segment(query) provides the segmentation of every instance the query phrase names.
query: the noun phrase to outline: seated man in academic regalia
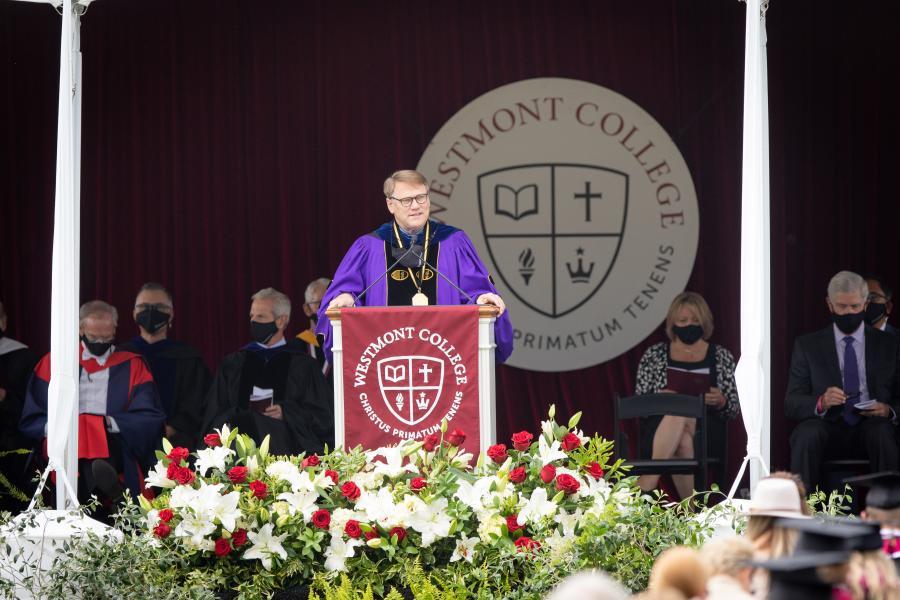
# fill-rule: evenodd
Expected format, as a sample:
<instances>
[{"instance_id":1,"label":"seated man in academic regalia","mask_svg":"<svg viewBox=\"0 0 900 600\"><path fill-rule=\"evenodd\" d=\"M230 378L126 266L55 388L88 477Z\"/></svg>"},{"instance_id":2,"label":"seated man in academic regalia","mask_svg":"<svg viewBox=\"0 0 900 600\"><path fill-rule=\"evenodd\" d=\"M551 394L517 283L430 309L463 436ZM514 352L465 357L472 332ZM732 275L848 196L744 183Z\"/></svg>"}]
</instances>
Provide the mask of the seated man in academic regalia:
<instances>
[{"instance_id":1,"label":"seated man in academic regalia","mask_svg":"<svg viewBox=\"0 0 900 600\"><path fill-rule=\"evenodd\" d=\"M115 308L99 299L83 304L79 313L81 342L80 347L79 408L79 498L83 500L94 493L107 500L118 501L124 491L122 483L134 497L143 490L144 474L154 461L154 449L162 433L165 417L152 376L143 359L137 354L117 350L113 344L116 334L118 314ZM38 444L45 438L47 430L48 391L51 373L50 353L38 363L28 387L25 405L19 427L27 438Z\"/></svg>"},{"instance_id":2,"label":"seated man in academic regalia","mask_svg":"<svg viewBox=\"0 0 900 600\"><path fill-rule=\"evenodd\" d=\"M372 232L357 239L343 258L321 303L316 333L323 336L326 355L331 360L332 330L326 309L357 306L442 305L486 304L498 307L501 313L495 323L496 358L500 362L505 361L513 350L513 330L505 307L470 239L462 230L430 220L430 200L427 179L415 170L400 170L386 179L383 188L387 209L394 218ZM399 264L385 273L399 259Z\"/></svg>"},{"instance_id":3,"label":"seated man in academic regalia","mask_svg":"<svg viewBox=\"0 0 900 600\"><path fill-rule=\"evenodd\" d=\"M318 314L322 298L326 292L331 280L323 277L314 280L307 285L304 295L303 313L310 319L310 327L298 334L296 338L305 344L308 352L317 362L326 380L330 385L333 380L333 374L330 361L326 359L324 352L315 333L315 328L318 322Z\"/></svg>"},{"instance_id":4,"label":"seated man in academic regalia","mask_svg":"<svg viewBox=\"0 0 900 600\"><path fill-rule=\"evenodd\" d=\"M163 408L166 414L165 434L174 446L194 448L198 442L197 437L201 433L205 409L205 399L210 385L211 375L198 350L182 342L170 339L168 335L174 316L174 308L171 294L159 283L145 283L136 296L133 317L139 328L139 335L122 345L120 349L140 354L148 363L158 390Z\"/></svg>"},{"instance_id":5,"label":"seated man in academic regalia","mask_svg":"<svg viewBox=\"0 0 900 600\"><path fill-rule=\"evenodd\" d=\"M316 360L309 356L305 345L295 339L286 340L284 334L290 318L291 304L287 296L270 287L253 294L250 312L250 331L252 342L224 358L209 390L204 431L209 432L227 423L252 437L259 444L266 435L270 435L270 452L274 454L291 454L321 452L326 444L333 448L334 424L330 395Z\"/></svg>"},{"instance_id":6,"label":"seated man in academic regalia","mask_svg":"<svg viewBox=\"0 0 900 600\"><path fill-rule=\"evenodd\" d=\"M22 410L29 378L37 361L35 353L24 344L7 336L8 319L3 305L0 301L0 453L26 448L27 444L18 431L18 423ZM0 458L0 471L18 491L28 492L30 478L26 472L27 455L11 454ZM0 511L6 510L17 513L26 507L0 488Z\"/></svg>"}]
</instances>

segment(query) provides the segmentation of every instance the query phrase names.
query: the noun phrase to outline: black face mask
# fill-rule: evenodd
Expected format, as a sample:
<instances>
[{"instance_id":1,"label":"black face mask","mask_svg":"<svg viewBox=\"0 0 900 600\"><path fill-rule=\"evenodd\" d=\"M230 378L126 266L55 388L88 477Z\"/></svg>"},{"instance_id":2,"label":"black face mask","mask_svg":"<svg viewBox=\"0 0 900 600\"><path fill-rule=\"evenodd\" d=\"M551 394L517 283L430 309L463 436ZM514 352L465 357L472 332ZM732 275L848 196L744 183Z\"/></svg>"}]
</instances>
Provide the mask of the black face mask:
<instances>
[{"instance_id":1,"label":"black face mask","mask_svg":"<svg viewBox=\"0 0 900 600\"><path fill-rule=\"evenodd\" d=\"M88 351L93 355L99 357L104 355L112 345L112 342L92 342L88 340L86 336L82 336L81 340Z\"/></svg>"},{"instance_id":2,"label":"black face mask","mask_svg":"<svg viewBox=\"0 0 900 600\"><path fill-rule=\"evenodd\" d=\"M250 329L251 339L259 344L266 345L278 331L278 327L274 321L266 323L261 323L254 321L250 321Z\"/></svg>"},{"instance_id":3,"label":"black face mask","mask_svg":"<svg viewBox=\"0 0 900 600\"><path fill-rule=\"evenodd\" d=\"M703 337L703 328L699 325L689 325L685 326L673 326L673 334L686 345L691 345L695 343Z\"/></svg>"},{"instance_id":4,"label":"black face mask","mask_svg":"<svg viewBox=\"0 0 900 600\"><path fill-rule=\"evenodd\" d=\"M169 323L170 317L172 316L153 307L149 307L138 313L136 320L137 324L152 336Z\"/></svg>"},{"instance_id":5,"label":"black face mask","mask_svg":"<svg viewBox=\"0 0 900 600\"><path fill-rule=\"evenodd\" d=\"M872 326L884 316L886 312L886 304L869 302L865 310L865 318L867 323Z\"/></svg>"},{"instance_id":6,"label":"black face mask","mask_svg":"<svg viewBox=\"0 0 900 600\"><path fill-rule=\"evenodd\" d=\"M832 320L839 330L845 334L849 335L856 331L862 323L867 314L864 310L857 313L851 313L840 315L832 313Z\"/></svg>"}]
</instances>

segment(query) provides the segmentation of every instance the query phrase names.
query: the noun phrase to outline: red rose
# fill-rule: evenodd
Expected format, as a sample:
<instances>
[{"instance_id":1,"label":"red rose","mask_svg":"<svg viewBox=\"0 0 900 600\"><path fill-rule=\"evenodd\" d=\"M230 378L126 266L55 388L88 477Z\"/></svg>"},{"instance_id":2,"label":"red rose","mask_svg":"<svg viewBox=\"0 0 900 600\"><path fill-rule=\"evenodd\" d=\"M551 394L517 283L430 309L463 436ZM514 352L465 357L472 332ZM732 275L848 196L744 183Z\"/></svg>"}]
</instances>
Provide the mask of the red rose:
<instances>
[{"instance_id":1,"label":"red rose","mask_svg":"<svg viewBox=\"0 0 900 600\"><path fill-rule=\"evenodd\" d=\"M331 479L336 486L339 482L339 474L334 470L325 470L325 475Z\"/></svg>"},{"instance_id":2,"label":"red rose","mask_svg":"<svg viewBox=\"0 0 900 600\"><path fill-rule=\"evenodd\" d=\"M315 454L308 457L304 458L301 464L301 468L314 467L319 465L320 461L319 457Z\"/></svg>"},{"instance_id":3,"label":"red rose","mask_svg":"<svg viewBox=\"0 0 900 600\"><path fill-rule=\"evenodd\" d=\"M518 466L510 471L508 477L509 481L516 484L521 483L525 480L527 475L526 470L524 466Z\"/></svg>"},{"instance_id":4,"label":"red rose","mask_svg":"<svg viewBox=\"0 0 900 600\"><path fill-rule=\"evenodd\" d=\"M167 456L169 459L178 464L187 459L189 455L189 449L182 447L176 447L171 450Z\"/></svg>"},{"instance_id":5,"label":"red rose","mask_svg":"<svg viewBox=\"0 0 900 600\"><path fill-rule=\"evenodd\" d=\"M217 447L222 445L220 436L216 433L209 433L204 438L204 443L209 447Z\"/></svg>"},{"instance_id":6,"label":"red rose","mask_svg":"<svg viewBox=\"0 0 900 600\"><path fill-rule=\"evenodd\" d=\"M441 440L437 434L430 434L424 438L423 443L423 449L429 452L433 451L437 446Z\"/></svg>"},{"instance_id":7,"label":"red rose","mask_svg":"<svg viewBox=\"0 0 900 600\"><path fill-rule=\"evenodd\" d=\"M599 463L595 461L590 463L587 467L588 474L598 480L604 476L604 472Z\"/></svg>"},{"instance_id":8,"label":"red rose","mask_svg":"<svg viewBox=\"0 0 900 600\"><path fill-rule=\"evenodd\" d=\"M330 523L331 517L330 513L325 509L320 509L314 512L312 516L312 521L313 525L321 529L327 529Z\"/></svg>"},{"instance_id":9,"label":"red rose","mask_svg":"<svg viewBox=\"0 0 900 600\"><path fill-rule=\"evenodd\" d=\"M579 437L573 433L570 432L565 435L562 440L561 444L562 448L566 451L571 451L580 446L581 445L581 441Z\"/></svg>"},{"instance_id":10,"label":"red rose","mask_svg":"<svg viewBox=\"0 0 900 600\"><path fill-rule=\"evenodd\" d=\"M236 530L232 535L232 542L234 547L237 548L242 546L246 543L248 538L246 530L241 528Z\"/></svg>"},{"instance_id":11,"label":"red rose","mask_svg":"<svg viewBox=\"0 0 900 600\"><path fill-rule=\"evenodd\" d=\"M404 540L407 536L407 532L405 528L401 526L396 526L391 529L389 533L389 537L397 536L397 542L398 544Z\"/></svg>"},{"instance_id":12,"label":"red rose","mask_svg":"<svg viewBox=\"0 0 900 600\"><path fill-rule=\"evenodd\" d=\"M167 508L159 511L158 516L161 521L167 523L173 518L174 514L172 509Z\"/></svg>"},{"instance_id":13,"label":"red rose","mask_svg":"<svg viewBox=\"0 0 900 600\"><path fill-rule=\"evenodd\" d=\"M495 463L500 464L506 460L508 456L507 449L505 444L495 444L497 445L490 446L487 450L487 454Z\"/></svg>"},{"instance_id":14,"label":"red rose","mask_svg":"<svg viewBox=\"0 0 900 600\"><path fill-rule=\"evenodd\" d=\"M357 485L357 484L352 481L346 481L341 487L341 492L343 496L347 499L351 501L356 501L361 496L361 491Z\"/></svg>"},{"instance_id":15,"label":"red rose","mask_svg":"<svg viewBox=\"0 0 900 600\"><path fill-rule=\"evenodd\" d=\"M167 467L166 477L171 480L175 480L175 478L179 468L181 468L175 461L171 461Z\"/></svg>"},{"instance_id":16,"label":"red rose","mask_svg":"<svg viewBox=\"0 0 900 600\"><path fill-rule=\"evenodd\" d=\"M255 480L249 484L249 486L255 498L263 499L267 497L268 493L267 485L261 481Z\"/></svg>"},{"instance_id":17,"label":"red rose","mask_svg":"<svg viewBox=\"0 0 900 600\"><path fill-rule=\"evenodd\" d=\"M523 536L515 540L514 544L518 551L532 551L536 550L540 548L540 543L535 540L526 536Z\"/></svg>"},{"instance_id":18,"label":"red rose","mask_svg":"<svg viewBox=\"0 0 900 600\"><path fill-rule=\"evenodd\" d=\"M169 536L172 530L166 523L160 522L155 527L153 531L154 535L159 538L163 539Z\"/></svg>"},{"instance_id":19,"label":"red rose","mask_svg":"<svg viewBox=\"0 0 900 600\"><path fill-rule=\"evenodd\" d=\"M177 467L175 474L175 481L180 484L184 485L188 485L194 481L195 476L191 469L187 467Z\"/></svg>"},{"instance_id":20,"label":"red rose","mask_svg":"<svg viewBox=\"0 0 900 600\"><path fill-rule=\"evenodd\" d=\"M548 464L543 467L540 472L540 476L541 480L545 483L549 483L553 481L556 476L556 469L552 464Z\"/></svg>"},{"instance_id":21,"label":"red rose","mask_svg":"<svg viewBox=\"0 0 900 600\"><path fill-rule=\"evenodd\" d=\"M422 477L416 477L411 480L410 484L410 488L415 492L419 492L420 491L428 486L427 480Z\"/></svg>"},{"instance_id":22,"label":"red rose","mask_svg":"<svg viewBox=\"0 0 900 600\"><path fill-rule=\"evenodd\" d=\"M574 494L579 489L580 485L577 479L568 474L564 473L559 475L556 479L556 486L557 490L565 492L567 494Z\"/></svg>"},{"instance_id":23,"label":"red rose","mask_svg":"<svg viewBox=\"0 0 900 600\"><path fill-rule=\"evenodd\" d=\"M245 481L248 473L248 468L244 466L235 466L228 471L227 475L230 481L234 484L241 483Z\"/></svg>"},{"instance_id":24,"label":"red rose","mask_svg":"<svg viewBox=\"0 0 900 600\"><path fill-rule=\"evenodd\" d=\"M347 536L354 539L358 539L362 534L362 530L358 521L351 519L345 524L344 532Z\"/></svg>"},{"instance_id":25,"label":"red rose","mask_svg":"<svg viewBox=\"0 0 900 600\"><path fill-rule=\"evenodd\" d=\"M506 520L507 528L510 534L514 533L514 532L524 528L524 526L518 524L517 519L517 515L513 514L515 515L510 515L505 518Z\"/></svg>"},{"instance_id":26,"label":"red rose","mask_svg":"<svg viewBox=\"0 0 900 600\"><path fill-rule=\"evenodd\" d=\"M513 434L511 439L513 443L514 448L519 451L527 451L533 440L533 435L526 431L520 431L520 432Z\"/></svg>"},{"instance_id":27,"label":"red rose","mask_svg":"<svg viewBox=\"0 0 900 600\"><path fill-rule=\"evenodd\" d=\"M379 537L379 535L375 529L374 529L364 532L364 536L367 541L375 538Z\"/></svg>"},{"instance_id":28,"label":"red rose","mask_svg":"<svg viewBox=\"0 0 900 600\"><path fill-rule=\"evenodd\" d=\"M465 441L466 437L465 432L458 428L456 428L448 434L445 439L450 444L455 447L459 446Z\"/></svg>"},{"instance_id":29,"label":"red rose","mask_svg":"<svg viewBox=\"0 0 900 600\"><path fill-rule=\"evenodd\" d=\"M232 549L230 542L224 538L218 538L215 543L215 553L219 558L224 557L231 553Z\"/></svg>"}]
</instances>

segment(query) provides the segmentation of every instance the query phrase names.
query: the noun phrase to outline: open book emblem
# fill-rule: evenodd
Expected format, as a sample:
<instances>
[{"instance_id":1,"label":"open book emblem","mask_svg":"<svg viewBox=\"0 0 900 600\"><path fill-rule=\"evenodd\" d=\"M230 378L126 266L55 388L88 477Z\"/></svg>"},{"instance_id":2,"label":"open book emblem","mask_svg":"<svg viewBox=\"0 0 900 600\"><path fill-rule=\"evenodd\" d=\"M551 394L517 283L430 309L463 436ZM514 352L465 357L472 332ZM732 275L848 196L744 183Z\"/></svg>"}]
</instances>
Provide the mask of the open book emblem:
<instances>
[{"instance_id":1,"label":"open book emblem","mask_svg":"<svg viewBox=\"0 0 900 600\"><path fill-rule=\"evenodd\" d=\"M379 388L385 404L393 416L406 425L413 426L423 421L433 412L439 401L442 389L445 369L443 359L416 355L387 358L377 361Z\"/></svg>"},{"instance_id":2,"label":"open book emblem","mask_svg":"<svg viewBox=\"0 0 900 600\"><path fill-rule=\"evenodd\" d=\"M550 318L562 317L584 305L602 288L618 256L627 222L629 195L629 176L624 172L602 166L566 163L546 163L509 166L478 175L478 197L482 228L488 252L497 273L507 288L528 307Z\"/></svg>"}]
</instances>

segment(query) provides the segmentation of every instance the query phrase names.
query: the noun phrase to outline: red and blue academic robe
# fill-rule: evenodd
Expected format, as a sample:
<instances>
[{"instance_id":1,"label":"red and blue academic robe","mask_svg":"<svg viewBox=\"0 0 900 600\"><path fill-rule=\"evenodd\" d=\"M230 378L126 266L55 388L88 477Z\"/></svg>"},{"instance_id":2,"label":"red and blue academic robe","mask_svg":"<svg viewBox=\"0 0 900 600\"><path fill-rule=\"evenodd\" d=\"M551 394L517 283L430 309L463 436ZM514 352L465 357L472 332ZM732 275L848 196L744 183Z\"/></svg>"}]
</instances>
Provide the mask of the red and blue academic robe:
<instances>
[{"instance_id":1,"label":"red and blue academic robe","mask_svg":"<svg viewBox=\"0 0 900 600\"><path fill-rule=\"evenodd\" d=\"M383 277L376 282L394 261L387 249L396 244L393 223L386 223L371 233L357 239L343 258L320 304L316 334L324 336L323 348L329 361L332 360L332 327L326 313L329 302L342 293L349 293L356 297L372 283L371 289L357 302L357 306L389 306L389 277ZM488 271L468 236L461 229L431 221L432 240L428 242L437 246L437 269L467 294L463 295L440 276L435 277L437 305L462 305L474 303L481 294L498 293L489 276ZM513 331L508 310L495 323L496 359L503 363L513 351ZM418 233L416 244L423 244L423 233ZM409 238L404 235L404 247L408 248ZM427 262L434 264L431 258Z\"/></svg>"},{"instance_id":2,"label":"red and blue academic robe","mask_svg":"<svg viewBox=\"0 0 900 600\"><path fill-rule=\"evenodd\" d=\"M105 416L111 416L119 430L118 440L122 451L121 461L125 483L134 496L143 489L143 473L154 461L154 452L157 442L163 434L163 425L166 418L151 374L143 359L138 355L130 352L114 351L102 367L94 358L80 359L80 369L90 374L109 370L107 387ZM45 438L47 419L48 391L50 379L50 353L39 362L29 383L23 412L19 427L23 435L37 444ZM105 458L103 449L107 448L105 422L80 413L79 418L79 458Z\"/></svg>"}]
</instances>

